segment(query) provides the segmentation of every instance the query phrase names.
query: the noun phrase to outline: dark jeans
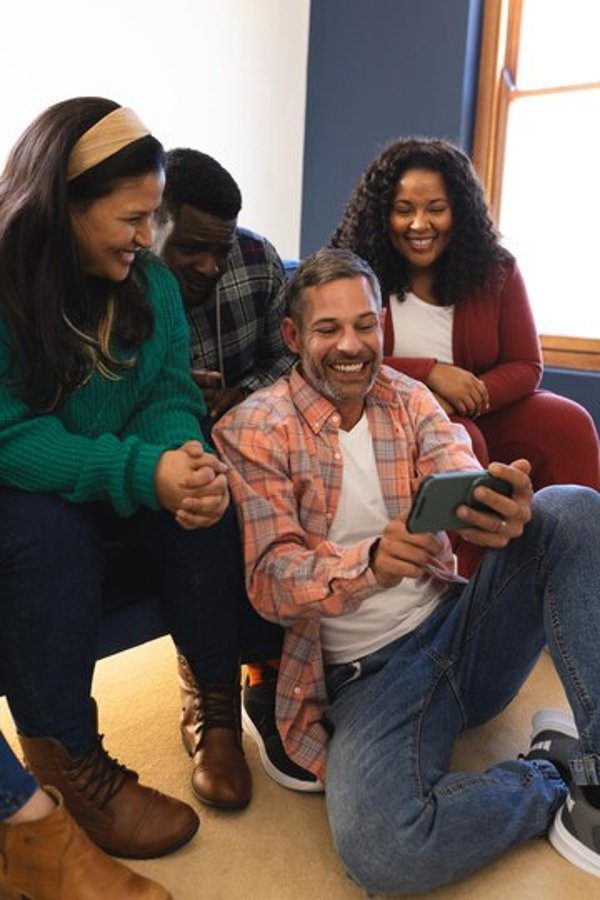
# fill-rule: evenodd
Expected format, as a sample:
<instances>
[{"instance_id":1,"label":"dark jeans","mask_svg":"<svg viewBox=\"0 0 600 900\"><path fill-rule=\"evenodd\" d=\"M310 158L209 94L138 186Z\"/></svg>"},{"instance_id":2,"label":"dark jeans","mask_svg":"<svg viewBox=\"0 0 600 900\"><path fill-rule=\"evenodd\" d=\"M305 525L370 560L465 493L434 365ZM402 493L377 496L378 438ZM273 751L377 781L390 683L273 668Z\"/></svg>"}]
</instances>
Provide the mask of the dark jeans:
<instances>
[{"instance_id":1,"label":"dark jeans","mask_svg":"<svg viewBox=\"0 0 600 900\"><path fill-rule=\"evenodd\" d=\"M90 693L101 616L107 542L121 541L148 554L169 629L179 652L186 656L198 680L205 685L233 681L240 658L269 658L281 653L282 631L259 617L251 608L244 591L239 534L234 510L230 508L215 526L190 532L180 528L169 513L142 509L129 518L121 518L105 503L74 505L54 495L2 489L0 493L0 663L9 706L20 731L29 736L51 736L61 741L74 756L84 752L91 747L95 726Z\"/></svg>"},{"instance_id":2,"label":"dark jeans","mask_svg":"<svg viewBox=\"0 0 600 900\"><path fill-rule=\"evenodd\" d=\"M29 801L38 787L36 780L23 767L17 759L1 731L0 734L0 821L13 815Z\"/></svg>"}]
</instances>

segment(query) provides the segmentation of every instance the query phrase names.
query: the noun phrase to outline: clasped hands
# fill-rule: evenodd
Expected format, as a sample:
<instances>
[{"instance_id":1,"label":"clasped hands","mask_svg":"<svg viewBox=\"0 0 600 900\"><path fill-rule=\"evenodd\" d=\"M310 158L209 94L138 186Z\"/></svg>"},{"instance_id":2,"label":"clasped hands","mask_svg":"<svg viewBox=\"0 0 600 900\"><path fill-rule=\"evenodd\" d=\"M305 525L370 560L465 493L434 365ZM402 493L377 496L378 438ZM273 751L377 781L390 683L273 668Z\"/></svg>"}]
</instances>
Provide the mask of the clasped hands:
<instances>
[{"instance_id":1,"label":"clasped hands","mask_svg":"<svg viewBox=\"0 0 600 900\"><path fill-rule=\"evenodd\" d=\"M488 548L503 549L512 538L520 536L531 517L532 487L529 475L532 468L527 460L519 459L510 464L492 463L488 469L490 474L508 481L513 487L512 497L506 497L482 486L476 488L473 495L475 499L485 503L494 513L482 512L465 505L458 506L456 516L468 523L468 527L460 530L461 537L471 543ZM416 578L422 577L427 566L432 563L440 548L437 538L432 534L412 534L408 532L404 521L397 518L390 521L384 530L381 537L371 548L370 566L379 585L383 588L394 587L405 577Z\"/></svg>"},{"instance_id":2,"label":"clasped hands","mask_svg":"<svg viewBox=\"0 0 600 900\"><path fill-rule=\"evenodd\" d=\"M474 418L486 412L489 407L489 395L485 383L479 378L470 372L457 366L444 363L435 363L425 382L448 415L457 414L461 416Z\"/></svg>"},{"instance_id":3,"label":"clasped hands","mask_svg":"<svg viewBox=\"0 0 600 900\"><path fill-rule=\"evenodd\" d=\"M188 531L208 527L220 520L229 503L229 495L226 476L227 466L213 454L206 452L200 442L192 440L174 450L166 451L162 454L157 465L154 478L156 494L161 507L172 513L180 526Z\"/></svg>"}]
</instances>

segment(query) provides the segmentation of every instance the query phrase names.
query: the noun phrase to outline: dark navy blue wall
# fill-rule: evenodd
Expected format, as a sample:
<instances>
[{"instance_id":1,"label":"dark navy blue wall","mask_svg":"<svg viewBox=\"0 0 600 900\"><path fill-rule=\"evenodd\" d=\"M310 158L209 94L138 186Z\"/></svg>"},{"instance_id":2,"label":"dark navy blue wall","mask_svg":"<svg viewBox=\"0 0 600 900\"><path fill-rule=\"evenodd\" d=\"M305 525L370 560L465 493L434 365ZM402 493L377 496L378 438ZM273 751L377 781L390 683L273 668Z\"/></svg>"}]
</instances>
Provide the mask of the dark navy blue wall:
<instances>
[{"instance_id":1,"label":"dark navy blue wall","mask_svg":"<svg viewBox=\"0 0 600 900\"><path fill-rule=\"evenodd\" d=\"M340 219L346 200L364 168L388 141L400 135L416 134L451 138L469 149L471 144L482 4L479 0L333 0L311 0L301 243L302 257L323 245Z\"/></svg>"}]
</instances>

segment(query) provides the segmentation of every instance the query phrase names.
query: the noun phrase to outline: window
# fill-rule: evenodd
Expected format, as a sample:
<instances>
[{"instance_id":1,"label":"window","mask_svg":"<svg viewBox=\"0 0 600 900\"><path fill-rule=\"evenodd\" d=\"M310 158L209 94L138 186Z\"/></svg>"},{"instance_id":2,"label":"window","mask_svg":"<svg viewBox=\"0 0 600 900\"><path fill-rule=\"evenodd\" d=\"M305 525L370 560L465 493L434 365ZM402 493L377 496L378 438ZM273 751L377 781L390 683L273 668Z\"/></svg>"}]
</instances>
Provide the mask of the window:
<instances>
[{"instance_id":1,"label":"window","mask_svg":"<svg viewBox=\"0 0 600 900\"><path fill-rule=\"evenodd\" d=\"M474 157L474 162L483 182L493 216L523 272L539 330L546 364L600 370L600 280L596 273L599 253L600 178L597 173L600 142L600 56L597 50L597 37L600 30L600 3L589 0L486 0L484 19Z\"/></svg>"}]
</instances>

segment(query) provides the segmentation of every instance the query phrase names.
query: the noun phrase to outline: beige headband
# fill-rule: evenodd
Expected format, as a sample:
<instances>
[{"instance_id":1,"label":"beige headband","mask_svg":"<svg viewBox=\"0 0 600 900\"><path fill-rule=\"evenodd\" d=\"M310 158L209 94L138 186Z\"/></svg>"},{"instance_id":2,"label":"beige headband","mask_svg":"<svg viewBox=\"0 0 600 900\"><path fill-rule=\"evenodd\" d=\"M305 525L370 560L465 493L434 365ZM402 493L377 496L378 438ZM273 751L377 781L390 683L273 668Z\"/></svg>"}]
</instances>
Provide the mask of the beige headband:
<instances>
[{"instance_id":1,"label":"beige headband","mask_svg":"<svg viewBox=\"0 0 600 900\"><path fill-rule=\"evenodd\" d=\"M67 181L72 181L84 172L116 153L124 147L140 138L150 134L150 132L133 111L125 107L119 107L98 121L78 139L73 148L69 157L67 169Z\"/></svg>"}]
</instances>

